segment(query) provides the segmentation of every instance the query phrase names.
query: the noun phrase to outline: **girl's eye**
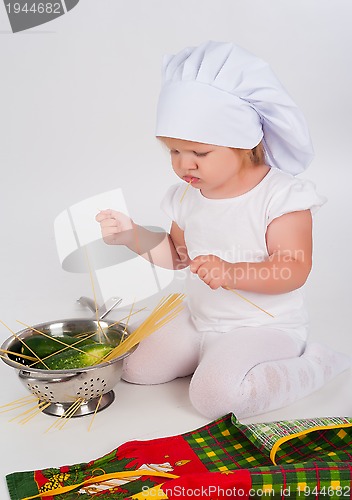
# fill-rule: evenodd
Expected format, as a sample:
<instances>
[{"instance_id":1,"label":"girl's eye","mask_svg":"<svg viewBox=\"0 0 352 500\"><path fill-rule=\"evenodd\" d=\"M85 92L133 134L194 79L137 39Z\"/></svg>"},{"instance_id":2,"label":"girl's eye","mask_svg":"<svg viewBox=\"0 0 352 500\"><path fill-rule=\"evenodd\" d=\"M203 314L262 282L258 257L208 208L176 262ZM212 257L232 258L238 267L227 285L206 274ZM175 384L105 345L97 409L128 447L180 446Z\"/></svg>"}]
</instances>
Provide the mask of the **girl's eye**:
<instances>
[{"instance_id":1,"label":"girl's eye","mask_svg":"<svg viewBox=\"0 0 352 500\"><path fill-rule=\"evenodd\" d=\"M177 150L170 150L170 153L173 155L179 154L179 151Z\"/></svg>"},{"instance_id":2,"label":"girl's eye","mask_svg":"<svg viewBox=\"0 0 352 500\"><path fill-rule=\"evenodd\" d=\"M194 156L201 157L205 157L208 153L209 152L204 152L202 153L194 151L192 152L196 155Z\"/></svg>"}]
</instances>

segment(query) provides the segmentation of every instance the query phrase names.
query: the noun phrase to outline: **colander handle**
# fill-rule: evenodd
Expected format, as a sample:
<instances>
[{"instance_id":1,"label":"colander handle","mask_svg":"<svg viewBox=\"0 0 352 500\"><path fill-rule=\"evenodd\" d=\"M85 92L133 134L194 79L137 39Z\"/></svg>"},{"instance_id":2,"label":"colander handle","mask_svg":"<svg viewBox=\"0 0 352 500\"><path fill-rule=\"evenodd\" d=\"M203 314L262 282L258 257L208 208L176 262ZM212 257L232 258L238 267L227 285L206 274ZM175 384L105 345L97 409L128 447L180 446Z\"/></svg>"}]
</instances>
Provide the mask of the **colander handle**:
<instances>
[{"instance_id":1,"label":"colander handle","mask_svg":"<svg viewBox=\"0 0 352 500\"><path fill-rule=\"evenodd\" d=\"M42 375L38 373L34 373L29 371L23 370L19 370L19 379L25 380L29 382L33 382L38 381L42 383L59 383L64 381L66 382L79 376L81 372L77 372L70 374L58 374L55 376Z\"/></svg>"},{"instance_id":2,"label":"colander handle","mask_svg":"<svg viewBox=\"0 0 352 500\"><path fill-rule=\"evenodd\" d=\"M88 307L91 311L95 313L93 317L95 320L96 316L96 312L97 312L98 318L101 320L111 312L111 310L121 303L123 299L119 297L112 297L105 302L102 307L98 307L98 312L96 309L96 305L94 301L87 297L83 296L76 300L82 305Z\"/></svg>"}]
</instances>

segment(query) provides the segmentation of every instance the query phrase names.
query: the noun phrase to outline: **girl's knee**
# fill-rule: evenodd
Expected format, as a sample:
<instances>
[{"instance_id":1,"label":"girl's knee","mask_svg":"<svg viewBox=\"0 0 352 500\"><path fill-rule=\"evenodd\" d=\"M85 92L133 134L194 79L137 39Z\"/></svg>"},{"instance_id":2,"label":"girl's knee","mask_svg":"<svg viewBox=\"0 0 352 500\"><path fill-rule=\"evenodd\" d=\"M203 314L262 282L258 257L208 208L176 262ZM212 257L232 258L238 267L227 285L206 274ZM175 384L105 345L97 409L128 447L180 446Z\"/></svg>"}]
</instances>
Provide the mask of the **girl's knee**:
<instances>
[{"instance_id":1,"label":"girl's knee","mask_svg":"<svg viewBox=\"0 0 352 500\"><path fill-rule=\"evenodd\" d=\"M122 373L121 377L124 381L135 384L147 385L150 384L146 377L143 369L138 362L134 362L133 358L130 357L124 360L123 363Z\"/></svg>"},{"instance_id":2,"label":"girl's knee","mask_svg":"<svg viewBox=\"0 0 352 500\"><path fill-rule=\"evenodd\" d=\"M174 377L171 378L157 365L151 359L147 360L140 357L137 352L124 359L121 378L125 381L130 383L144 385L153 385L167 382L173 379Z\"/></svg>"},{"instance_id":3,"label":"girl's knee","mask_svg":"<svg viewBox=\"0 0 352 500\"><path fill-rule=\"evenodd\" d=\"M180 357L176 355L171 356L169 350L165 352L159 352L157 358L154 352L151 352L141 344L136 351L125 359L123 364L122 379L128 382L143 385L151 385L165 383L180 377L191 375L194 371L196 367L197 356L190 356L188 357L182 356Z\"/></svg>"},{"instance_id":4,"label":"girl's knee","mask_svg":"<svg viewBox=\"0 0 352 500\"><path fill-rule=\"evenodd\" d=\"M198 376L196 372L190 383L189 395L190 400L195 409L205 416L213 420L229 413L233 413L237 416L243 418L247 416L248 398L242 393L240 383L237 385L227 384L213 376Z\"/></svg>"}]
</instances>

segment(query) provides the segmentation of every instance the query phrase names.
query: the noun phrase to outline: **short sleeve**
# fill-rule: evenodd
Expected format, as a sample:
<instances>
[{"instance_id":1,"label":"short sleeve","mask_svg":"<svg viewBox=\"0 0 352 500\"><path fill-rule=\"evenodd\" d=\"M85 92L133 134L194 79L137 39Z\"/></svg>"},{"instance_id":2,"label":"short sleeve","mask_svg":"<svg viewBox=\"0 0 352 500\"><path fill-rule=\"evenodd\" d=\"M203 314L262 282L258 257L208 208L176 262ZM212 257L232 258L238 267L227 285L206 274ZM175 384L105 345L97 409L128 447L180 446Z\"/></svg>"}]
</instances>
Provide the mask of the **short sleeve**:
<instances>
[{"instance_id":1,"label":"short sleeve","mask_svg":"<svg viewBox=\"0 0 352 500\"><path fill-rule=\"evenodd\" d=\"M267 210L267 226L275 219L287 213L306 210L310 209L313 215L320 207L326 203L327 198L317 193L315 185L309 180L294 178L289 184L277 192L272 198Z\"/></svg>"},{"instance_id":2,"label":"short sleeve","mask_svg":"<svg viewBox=\"0 0 352 500\"><path fill-rule=\"evenodd\" d=\"M171 186L166 193L163 199L162 199L160 207L167 216L173 221L184 231L184 223L182 215L182 207L181 203L182 195L182 187L184 190L184 185L179 183Z\"/></svg>"}]
</instances>

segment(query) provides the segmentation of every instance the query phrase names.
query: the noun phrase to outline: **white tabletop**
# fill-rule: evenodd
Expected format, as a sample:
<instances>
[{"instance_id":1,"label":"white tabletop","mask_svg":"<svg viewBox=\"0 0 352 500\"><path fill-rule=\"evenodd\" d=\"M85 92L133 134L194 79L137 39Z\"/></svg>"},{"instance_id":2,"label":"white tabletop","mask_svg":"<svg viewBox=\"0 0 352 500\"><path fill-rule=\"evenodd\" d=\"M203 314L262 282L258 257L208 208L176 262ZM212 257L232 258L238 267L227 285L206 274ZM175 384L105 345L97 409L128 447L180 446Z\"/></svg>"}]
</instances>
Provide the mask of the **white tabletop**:
<instances>
[{"instance_id":1,"label":"white tabletop","mask_svg":"<svg viewBox=\"0 0 352 500\"><path fill-rule=\"evenodd\" d=\"M92 416L87 416L69 420L62 430L54 428L46 432L56 417L40 414L24 425L10 420L20 413L20 410L0 414L1 424L1 442L2 456L0 464L0 499L9 498L5 480L6 475L13 472L60 466L88 461L105 454L124 442L136 439L149 439L187 432L209 422L192 407L188 395L189 377L156 386L142 386L119 382L114 390L116 397L112 405L97 414L90 431L88 431ZM257 422L331 415L351 415L351 403L350 388L352 381L351 371L342 374L321 390L306 398L286 408L245 420L243 422ZM15 317L33 324L63 317L90 317L91 313L72 300L54 301L45 301L45 313L37 311L38 297L33 297L18 304L9 298L4 304L11 328L16 328ZM5 404L29 394L19 380L16 371L3 363L0 363L0 376L3 381L0 404ZM120 319L125 313L127 309L119 309L111 314L111 319ZM1 328L1 341L6 338L6 330ZM60 314L64 309L66 315Z\"/></svg>"}]
</instances>

